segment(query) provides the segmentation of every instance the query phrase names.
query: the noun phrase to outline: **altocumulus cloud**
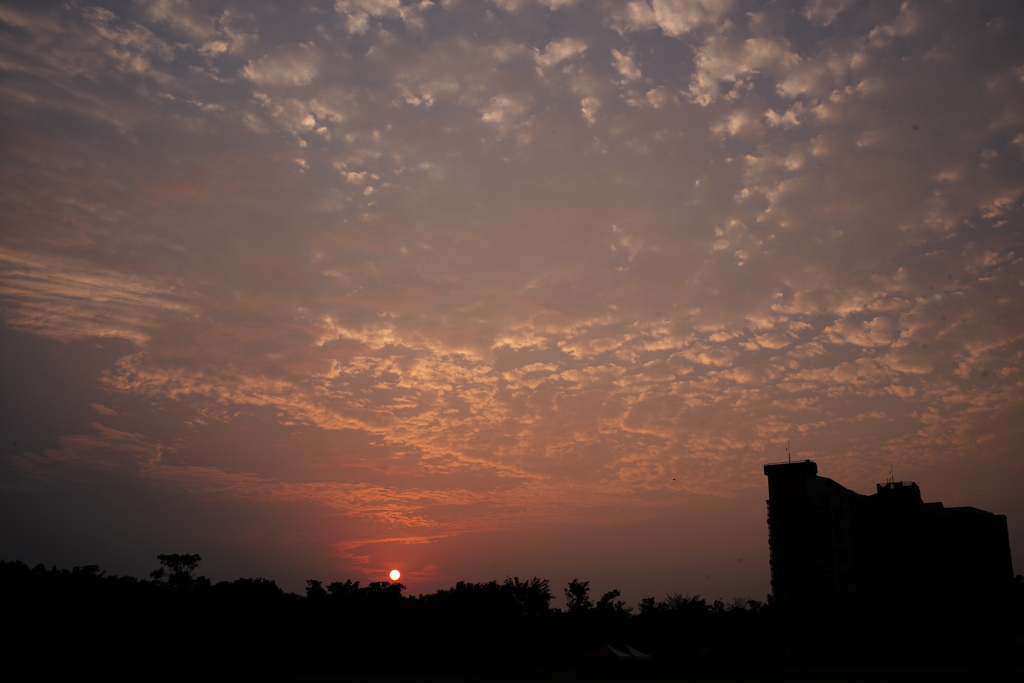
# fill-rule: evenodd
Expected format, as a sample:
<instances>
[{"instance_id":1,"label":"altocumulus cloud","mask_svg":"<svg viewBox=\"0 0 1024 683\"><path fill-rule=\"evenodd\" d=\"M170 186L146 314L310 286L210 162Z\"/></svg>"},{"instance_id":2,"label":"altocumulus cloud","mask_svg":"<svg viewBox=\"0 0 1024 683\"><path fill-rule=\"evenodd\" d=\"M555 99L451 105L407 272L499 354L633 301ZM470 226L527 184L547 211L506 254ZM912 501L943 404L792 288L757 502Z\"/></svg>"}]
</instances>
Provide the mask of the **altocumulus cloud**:
<instances>
[{"instance_id":1,"label":"altocumulus cloud","mask_svg":"<svg viewBox=\"0 0 1024 683\"><path fill-rule=\"evenodd\" d=\"M927 477L950 498L988 490L975 504L1005 509L1019 485L1024 346L1024 266L1021 224L1024 182L1024 63L1018 54L1024 17L1019 3L875 3L809 1L793 12L762 3L701 0L421 2L363 0L259 5L159 0L122 5L5 3L0 10L4 179L0 290L7 332L62 341L124 340L91 378L81 405L113 406L55 428L46 445L6 457L17 482L101 477L121 457L129 477L200 499L308 506L308 514L347 520L307 541L343 566L371 573L386 565L376 550L572 519L597 524L648 517L694 496L762 497L760 463L780 459L787 438L829 466L829 475L866 487L894 464ZM259 456L229 438L242 425L260 441ZM958 488L966 460L990 477ZM423 555L437 581L459 570ZM751 572L739 589L761 593L764 578Z\"/></svg>"}]
</instances>

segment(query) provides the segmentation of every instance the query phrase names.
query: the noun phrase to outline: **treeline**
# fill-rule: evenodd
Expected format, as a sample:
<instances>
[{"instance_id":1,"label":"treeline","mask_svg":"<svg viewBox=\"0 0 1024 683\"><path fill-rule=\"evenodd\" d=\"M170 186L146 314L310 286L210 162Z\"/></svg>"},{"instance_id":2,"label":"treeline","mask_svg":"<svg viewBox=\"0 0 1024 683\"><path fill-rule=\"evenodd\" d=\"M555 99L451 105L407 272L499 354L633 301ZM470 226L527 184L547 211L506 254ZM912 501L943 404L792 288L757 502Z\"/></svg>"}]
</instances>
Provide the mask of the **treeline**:
<instances>
[{"instance_id":1,"label":"treeline","mask_svg":"<svg viewBox=\"0 0 1024 683\"><path fill-rule=\"evenodd\" d=\"M576 580L565 587L566 609L551 608L553 596L548 580L510 577L501 582L466 583L418 597L406 596L402 584L308 581L304 596L284 592L274 581L261 578L212 583L196 573L199 555L163 555L150 580L107 575L94 565L67 570L0 561L0 611L7 629L1 671L201 671L386 672L391 671L478 672L599 666L603 663L582 656L607 643L616 648L628 645L654 657L653 668L698 668L712 666L890 665L897 664L1013 667L1024 618L1024 581L1020 576L1003 594L983 600L936 596L933 604L866 606L840 603L800 609L745 599L709 602L698 596L678 595L643 600L636 611L625 606L615 590L593 600L588 582Z\"/></svg>"}]
</instances>

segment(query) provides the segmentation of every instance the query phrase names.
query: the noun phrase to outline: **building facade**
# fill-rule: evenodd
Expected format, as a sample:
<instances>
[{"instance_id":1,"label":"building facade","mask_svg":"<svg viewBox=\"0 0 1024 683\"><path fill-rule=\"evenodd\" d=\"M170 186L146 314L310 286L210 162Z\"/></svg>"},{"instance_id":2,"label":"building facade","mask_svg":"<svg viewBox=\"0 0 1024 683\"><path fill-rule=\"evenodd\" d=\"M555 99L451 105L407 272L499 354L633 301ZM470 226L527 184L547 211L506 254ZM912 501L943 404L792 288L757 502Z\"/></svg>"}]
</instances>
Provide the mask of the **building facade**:
<instances>
[{"instance_id":1,"label":"building facade","mask_svg":"<svg viewBox=\"0 0 1024 683\"><path fill-rule=\"evenodd\" d=\"M924 503L916 483L892 481L878 485L874 495L861 495L817 474L817 465L811 460L764 465L769 484L768 515L772 594L778 602L818 602L842 595L867 600L911 599L939 595L966 595L990 593L1009 583L1013 577L1006 517L969 507L945 508L942 503Z\"/></svg>"}]
</instances>

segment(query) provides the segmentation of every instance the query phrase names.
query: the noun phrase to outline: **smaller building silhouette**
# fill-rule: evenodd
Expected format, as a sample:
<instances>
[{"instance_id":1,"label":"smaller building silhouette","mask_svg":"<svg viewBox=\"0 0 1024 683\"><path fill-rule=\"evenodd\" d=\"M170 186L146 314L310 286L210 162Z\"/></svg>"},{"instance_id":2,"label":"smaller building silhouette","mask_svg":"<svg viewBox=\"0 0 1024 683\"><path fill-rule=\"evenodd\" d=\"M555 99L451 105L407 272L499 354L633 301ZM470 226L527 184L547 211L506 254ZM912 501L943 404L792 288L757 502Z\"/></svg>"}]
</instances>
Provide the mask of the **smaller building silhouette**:
<instances>
[{"instance_id":1,"label":"smaller building silhouette","mask_svg":"<svg viewBox=\"0 0 1024 683\"><path fill-rule=\"evenodd\" d=\"M842 595L868 600L921 599L938 595L977 595L990 593L1009 583L1013 577L1006 517L970 507L945 508L942 503L924 503L916 483L891 481L878 485L875 495L861 495L817 474L817 463L809 460L764 465L769 484L768 515L772 594L775 601L792 603L816 602Z\"/></svg>"}]
</instances>

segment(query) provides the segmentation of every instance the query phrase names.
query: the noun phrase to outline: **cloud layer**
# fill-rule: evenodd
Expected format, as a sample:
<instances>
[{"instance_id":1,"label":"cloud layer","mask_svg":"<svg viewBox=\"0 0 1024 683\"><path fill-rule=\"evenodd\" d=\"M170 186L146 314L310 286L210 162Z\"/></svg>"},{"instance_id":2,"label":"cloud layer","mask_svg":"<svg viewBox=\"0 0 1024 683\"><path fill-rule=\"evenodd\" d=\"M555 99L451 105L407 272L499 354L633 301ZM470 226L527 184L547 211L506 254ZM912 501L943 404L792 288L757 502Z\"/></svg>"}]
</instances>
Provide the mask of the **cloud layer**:
<instances>
[{"instance_id":1,"label":"cloud layer","mask_svg":"<svg viewBox=\"0 0 1024 683\"><path fill-rule=\"evenodd\" d=\"M787 440L834 478L863 490L894 467L952 503L1005 509L1019 489L1024 346L1024 264L1021 223L1024 188L1024 63L1018 50L1024 18L1017 4L809 2L794 13L756 3L668 0L619 2L342 0L298 6L156 0L109 10L82 2L50 7L11 2L0 8L0 113L4 138L0 291L7 328L57 341L124 340L131 343L92 378L94 414L50 433L47 447L8 453L7 462L27 482L79 477L120 464L135 477L201 499L304 505L344 524L311 542L345 569L375 575L386 560L375 548L549 525L650 519L694 496L763 499L762 462L784 459ZM458 575L460 567L428 554L421 558L424 585ZM721 590L764 593L768 571L756 567ZM267 441L256 456L231 439L241 425ZM701 588L637 581L646 588L698 592Z\"/></svg>"}]
</instances>

